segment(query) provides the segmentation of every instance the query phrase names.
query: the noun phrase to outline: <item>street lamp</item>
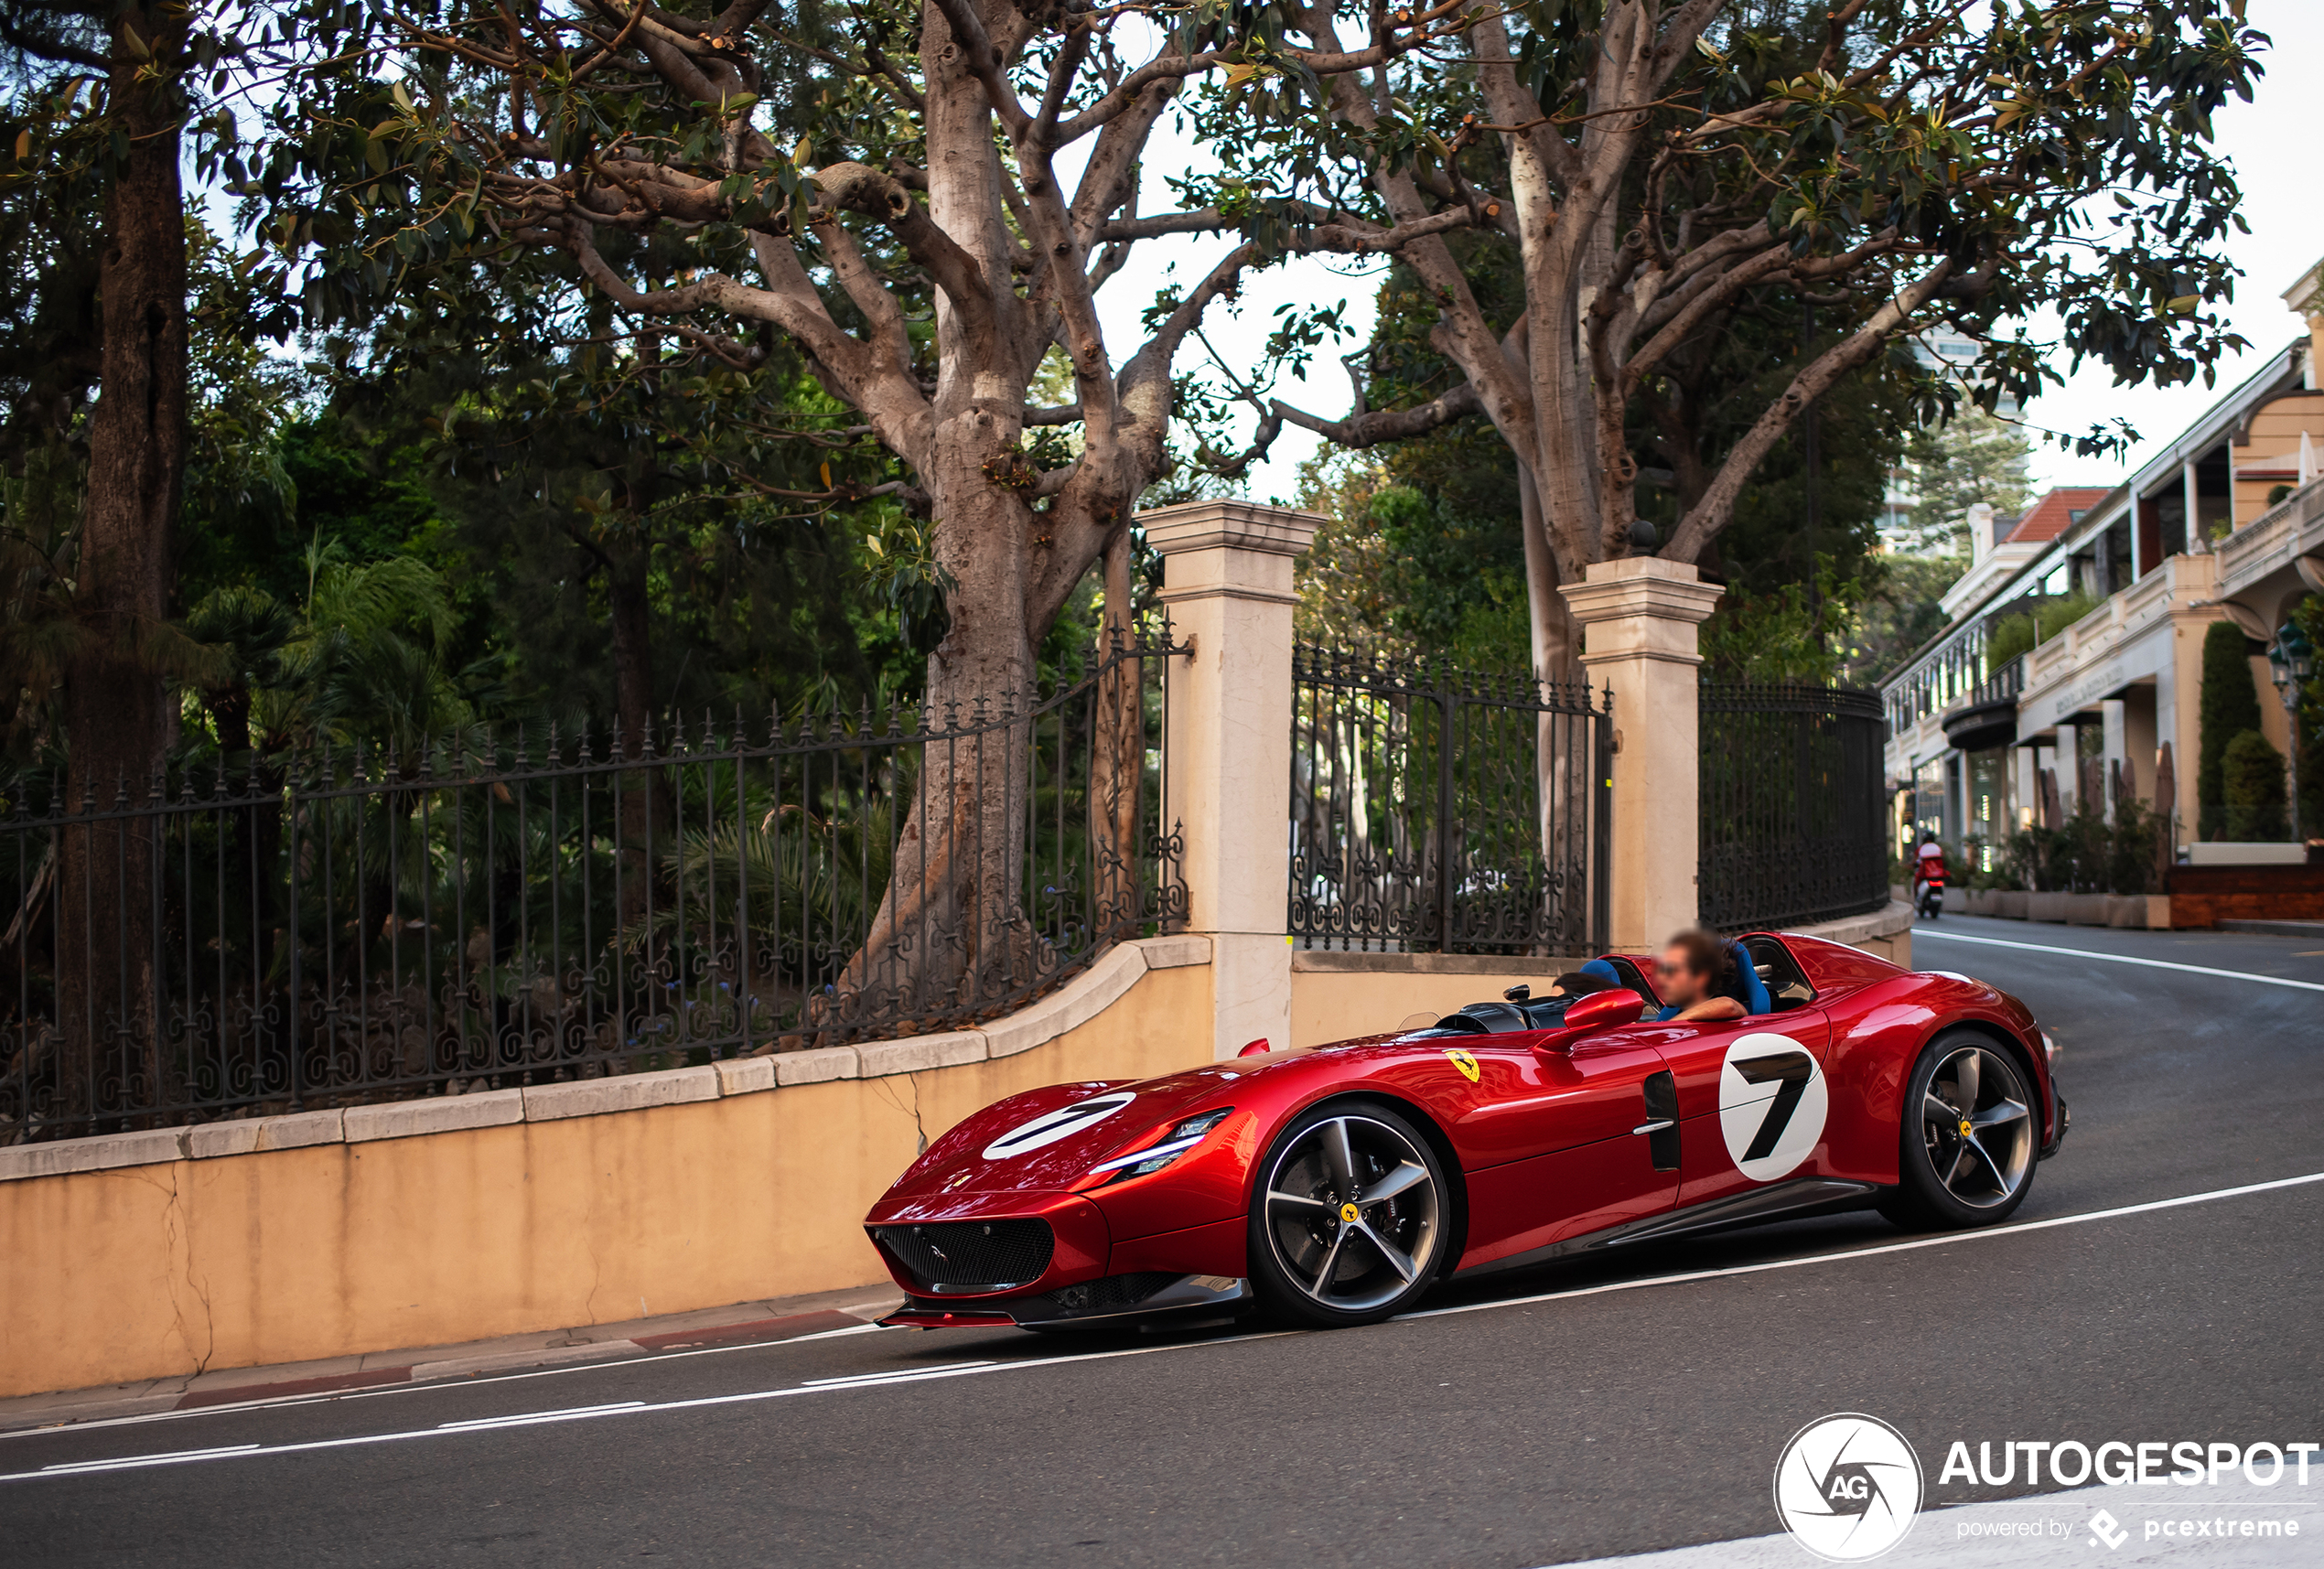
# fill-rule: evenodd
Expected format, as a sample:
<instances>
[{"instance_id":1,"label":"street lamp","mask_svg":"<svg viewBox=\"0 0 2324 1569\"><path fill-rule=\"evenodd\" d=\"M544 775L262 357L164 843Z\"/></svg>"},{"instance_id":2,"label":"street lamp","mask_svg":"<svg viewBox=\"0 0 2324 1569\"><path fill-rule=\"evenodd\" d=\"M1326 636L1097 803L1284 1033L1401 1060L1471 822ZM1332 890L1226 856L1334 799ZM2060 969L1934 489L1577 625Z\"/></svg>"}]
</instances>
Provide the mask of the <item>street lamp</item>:
<instances>
[{"instance_id":1,"label":"street lamp","mask_svg":"<svg viewBox=\"0 0 2324 1569\"><path fill-rule=\"evenodd\" d=\"M2297 625L2288 621L2279 628L2267 650L2271 679L2278 691L2287 715L2290 824L2294 843L2306 842L2300 817L2299 753L2301 749L2300 706L2302 687L2314 674L2314 648Z\"/></svg>"}]
</instances>

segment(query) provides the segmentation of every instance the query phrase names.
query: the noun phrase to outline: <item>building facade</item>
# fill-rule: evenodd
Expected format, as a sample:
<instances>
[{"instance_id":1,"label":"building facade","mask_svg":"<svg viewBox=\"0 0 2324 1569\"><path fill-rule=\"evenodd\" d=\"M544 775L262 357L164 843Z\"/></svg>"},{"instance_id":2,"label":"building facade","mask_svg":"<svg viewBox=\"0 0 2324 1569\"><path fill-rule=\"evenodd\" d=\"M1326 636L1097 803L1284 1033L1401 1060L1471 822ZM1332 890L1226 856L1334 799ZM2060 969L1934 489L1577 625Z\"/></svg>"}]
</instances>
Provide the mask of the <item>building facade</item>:
<instances>
[{"instance_id":1,"label":"building facade","mask_svg":"<svg viewBox=\"0 0 2324 1569\"><path fill-rule=\"evenodd\" d=\"M2232 619L2250 637L2265 641L2305 594L2324 588L2324 484L2317 481L2324 438L2324 315L2315 308L2319 279L2314 270L2285 295L2308 328L2119 487L2051 490L1995 543L1973 524L1974 564L1943 600L1949 625L1881 684L1889 719L1887 761L1899 847L1929 834L1985 865L2009 833L2035 823L2059 824L2086 798L2104 807L2126 792L2170 809L2182 844L2198 820L2195 768L2203 638L2212 621ZM2290 738L2280 704L2261 704L2268 740L2283 750ZM2265 660L2254 655L2254 680L2265 685Z\"/></svg>"}]
</instances>

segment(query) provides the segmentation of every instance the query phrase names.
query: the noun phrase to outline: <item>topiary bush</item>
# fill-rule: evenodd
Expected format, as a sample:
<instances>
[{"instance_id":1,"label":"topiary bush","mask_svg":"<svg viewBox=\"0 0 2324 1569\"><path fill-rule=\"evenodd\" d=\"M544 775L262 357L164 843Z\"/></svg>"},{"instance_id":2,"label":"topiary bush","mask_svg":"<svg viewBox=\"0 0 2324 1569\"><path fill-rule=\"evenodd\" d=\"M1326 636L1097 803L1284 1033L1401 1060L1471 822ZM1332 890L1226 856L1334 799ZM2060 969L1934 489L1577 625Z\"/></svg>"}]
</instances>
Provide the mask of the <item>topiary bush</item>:
<instances>
[{"instance_id":1,"label":"topiary bush","mask_svg":"<svg viewBox=\"0 0 2324 1569\"><path fill-rule=\"evenodd\" d=\"M2199 755L2195 784L2199 802L2198 836L2205 840L2238 837L2227 830L2227 803L2222 786L2222 768L2229 744L2244 731L2256 732L2260 726L2259 692L2251 670L2249 639L2233 622L2222 620L2211 625L2204 641L2200 704Z\"/></svg>"},{"instance_id":2,"label":"topiary bush","mask_svg":"<svg viewBox=\"0 0 2324 1569\"><path fill-rule=\"evenodd\" d=\"M2286 779L2284 758L2257 729L2249 729L2236 735L2226 746L2222 768L2225 838L2233 841L2272 841L2286 838Z\"/></svg>"}]
</instances>

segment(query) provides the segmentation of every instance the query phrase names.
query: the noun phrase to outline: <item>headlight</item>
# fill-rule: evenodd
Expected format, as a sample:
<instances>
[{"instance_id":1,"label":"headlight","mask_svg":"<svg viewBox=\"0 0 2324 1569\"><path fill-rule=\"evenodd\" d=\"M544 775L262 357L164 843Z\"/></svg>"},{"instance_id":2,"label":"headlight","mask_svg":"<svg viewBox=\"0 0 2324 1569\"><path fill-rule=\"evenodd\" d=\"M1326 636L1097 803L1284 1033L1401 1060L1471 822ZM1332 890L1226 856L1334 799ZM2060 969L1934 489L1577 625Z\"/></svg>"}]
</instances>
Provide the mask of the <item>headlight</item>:
<instances>
[{"instance_id":1,"label":"headlight","mask_svg":"<svg viewBox=\"0 0 2324 1569\"><path fill-rule=\"evenodd\" d=\"M1107 1160L1092 1168L1091 1176L1116 1175L1118 1178L1139 1177L1161 1170L1200 1142L1204 1136L1230 1115L1232 1108L1222 1108L1187 1118L1171 1126L1159 1141L1146 1147Z\"/></svg>"},{"instance_id":2,"label":"headlight","mask_svg":"<svg viewBox=\"0 0 2324 1569\"><path fill-rule=\"evenodd\" d=\"M2040 1037L2045 1055L2046 1063L2054 1065L2059 1054L2057 1044L2050 1034L2045 1030L2040 1032Z\"/></svg>"}]
</instances>

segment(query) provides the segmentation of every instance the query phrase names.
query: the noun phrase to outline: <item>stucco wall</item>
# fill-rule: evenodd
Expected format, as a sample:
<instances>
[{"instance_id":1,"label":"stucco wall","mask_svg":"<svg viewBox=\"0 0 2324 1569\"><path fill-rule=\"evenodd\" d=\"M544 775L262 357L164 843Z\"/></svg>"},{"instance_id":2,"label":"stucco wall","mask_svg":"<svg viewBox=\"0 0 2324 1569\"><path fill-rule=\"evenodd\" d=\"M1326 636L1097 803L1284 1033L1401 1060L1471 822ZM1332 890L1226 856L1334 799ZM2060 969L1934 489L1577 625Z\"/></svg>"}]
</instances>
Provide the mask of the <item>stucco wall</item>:
<instances>
[{"instance_id":1,"label":"stucco wall","mask_svg":"<svg viewBox=\"0 0 2324 1569\"><path fill-rule=\"evenodd\" d=\"M26 1177L0 1187L0 1396L442 1343L850 1286L885 1278L858 1227L863 1214L929 1138L1004 1094L1080 1078L1146 1078L1210 1059L1210 966L1191 964L1146 972L1100 1012L1048 1044L994 1059L602 1114Z\"/></svg>"}]
</instances>

